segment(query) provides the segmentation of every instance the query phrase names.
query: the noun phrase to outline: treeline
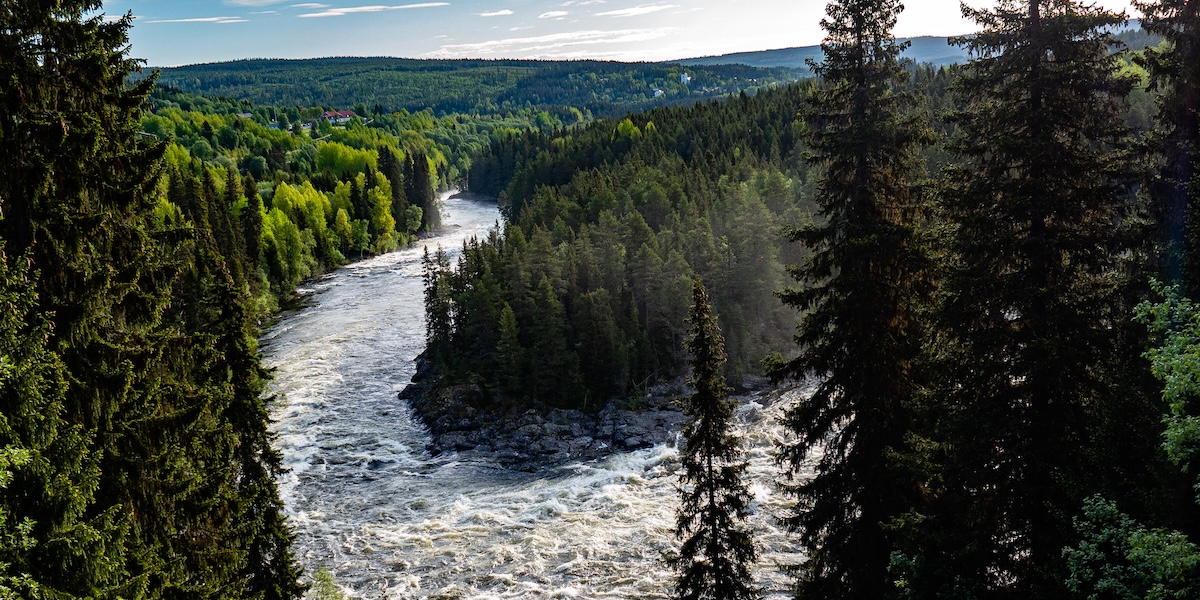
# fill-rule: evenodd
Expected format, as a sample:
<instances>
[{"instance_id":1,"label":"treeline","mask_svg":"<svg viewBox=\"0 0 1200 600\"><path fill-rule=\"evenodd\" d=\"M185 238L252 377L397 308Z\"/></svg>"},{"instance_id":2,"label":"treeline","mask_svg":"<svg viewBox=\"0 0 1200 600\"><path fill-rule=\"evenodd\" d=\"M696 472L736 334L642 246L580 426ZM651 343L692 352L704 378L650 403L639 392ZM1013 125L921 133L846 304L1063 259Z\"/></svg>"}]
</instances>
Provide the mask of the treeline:
<instances>
[{"instance_id":1,"label":"treeline","mask_svg":"<svg viewBox=\"0 0 1200 600\"><path fill-rule=\"evenodd\" d=\"M781 449L796 503L786 520L806 551L796 570L798 598L1121 598L1191 597L1197 594L1200 518L1194 487L1196 384L1184 367L1197 356L1196 309L1185 298L1199 293L1196 259L1197 33L1200 23L1179 2L1147 3L1145 25L1167 40L1134 54L1112 52L1119 17L1090 5L1058 0L1003 1L993 10L967 10L983 31L963 41L976 59L954 69L905 69L890 31L901 8L894 0L832 1L819 82L687 108L663 109L556 135L501 139L476 162L470 178L473 189L500 191L508 219L504 233L468 243L456 266L435 254L426 263L429 350L444 385L472 383L485 391L483 411L557 405L593 410L609 399L636 394L650 381L681 376L687 366L679 350L691 278L701 276L728 344L731 375L751 370L767 349L785 349L764 365L775 378L818 377L817 391L788 412L785 423L795 437ZM783 263L796 283L782 288ZM774 291L792 311L779 314Z\"/></svg>"},{"instance_id":2,"label":"treeline","mask_svg":"<svg viewBox=\"0 0 1200 600\"><path fill-rule=\"evenodd\" d=\"M428 60L385 58L325 58L301 60L246 60L160 69L159 82L187 92L244 99L259 105L350 106L361 101L380 112L419 111L430 109L437 116L460 114L479 116L513 113L523 110L545 111L569 125L584 120L617 116L662 105L686 103L793 81L806 76L804 69L758 68L741 65L683 66L667 63L627 63L595 61L463 60ZM693 80L683 84L680 76L686 72Z\"/></svg>"}]
</instances>

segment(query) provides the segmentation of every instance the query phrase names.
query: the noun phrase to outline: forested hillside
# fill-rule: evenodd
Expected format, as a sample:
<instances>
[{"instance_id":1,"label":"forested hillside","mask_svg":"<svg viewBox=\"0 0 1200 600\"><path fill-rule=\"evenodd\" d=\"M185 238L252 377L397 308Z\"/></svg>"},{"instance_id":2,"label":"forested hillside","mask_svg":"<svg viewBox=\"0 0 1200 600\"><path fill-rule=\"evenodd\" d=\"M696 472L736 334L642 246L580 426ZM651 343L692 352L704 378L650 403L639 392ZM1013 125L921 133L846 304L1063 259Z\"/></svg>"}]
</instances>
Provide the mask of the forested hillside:
<instances>
[{"instance_id":1,"label":"forested hillside","mask_svg":"<svg viewBox=\"0 0 1200 600\"><path fill-rule=\"evenodd\" d=\"M303 60L249 60L165 68L160 71L159 82L189 92L244 99L261 105L350 107L360 102L373 112L418 111L429 108L437 117L455 113L482 115L512 112L527 108L548 111L569 125L585 119L616 116L664 105L686 103L794 81L806 75L803 71L789 68L760 68L736 65L684 67L668 63L626 63L595 61L431 60L388 58L330 58ZM689 74L690 82L682 81L683 73Z\"/></svg>"}]
</instances>

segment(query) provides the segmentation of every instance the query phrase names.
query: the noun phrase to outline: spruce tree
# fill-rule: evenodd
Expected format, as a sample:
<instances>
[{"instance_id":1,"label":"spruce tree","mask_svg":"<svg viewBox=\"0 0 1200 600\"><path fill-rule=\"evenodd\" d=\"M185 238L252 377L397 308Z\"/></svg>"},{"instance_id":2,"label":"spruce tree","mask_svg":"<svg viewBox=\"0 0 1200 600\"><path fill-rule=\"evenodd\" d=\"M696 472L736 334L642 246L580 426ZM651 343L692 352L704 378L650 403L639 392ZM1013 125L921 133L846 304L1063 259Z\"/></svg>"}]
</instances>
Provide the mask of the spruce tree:
<instances>
[{"instance_id":1,"label":"spruce tree","mask_svg":"<svg viewBox=\"0 0 1200 600\"><path fill-rule=\"evenodd\" d=\"M1157 241L1161 248L1160 271L1165 281L1183 283L1185 295L1193 298L1200 297L1200 253L1195 250L1200 241L1200 174L1197 167L1200 162L1200 4L1193 0L1160 0L1153 2L1132 2L1143 13L1142 26L1146 31L1163 37L1166 43L1154 48L1147 48L1140 62L1149 70L1152 84L1158 91L1158 114L1152 140L1159 162L1159 169L1148 187L1160 232Z\"/></svg>"},{"instance_id":2,"label":"spruce tree","mask_svg":"<svg viewBox=\"0 0 1200 600\"><path fill-rule=\"evenodd\" d=\"M828 35L822 46L825 61L813 67L823 83L813 91L803 114L811 163L820 170L816 201L821 211L816 225L792 232L792 240L804 243L814 254L809 262L791 271L804 286L781 293L782 300L803 313L796 341L802 349L798 358L775 368L775 376L823 376L814 394L787 412L784 423L798 438L781 453L794 474L802 470L815 452L819 457L815 478L789 487L799 502L785 524L799 534L809 559L799 570L799 598L885 598L895 592L887 571L893 544L887 528L915 505L916 485L893 460L903 449L912 418L908 406L915 385L913 363L919 348L913 302L920 292L924 260L918 247L916 225L921 206L915 151L930 138L912 94L898 90L908 76L898 57L903 47L890 33L902 6L898 0L848 0L829 3L822 24Z\"/></svg>"},{"instance_id":3,"label":"spruce tree","mask_svg":"<svg viewBox=\"0 0 1200 600\"><path fill-rule=\"evenodd\" d=\"M965 108L954 117L959 131L951 146L959 162L948 170L941 208L945 229L944 279L936 308L938 381L932 396L939 407L937 496L924 514L927 548L909 564L917 570L908 580L919 596L968 595L992 597L1061 598L1066 577L1062 550L1072 539L1071 515L1078 513L1087 494L1098 491L1102 469L1088 452L1097 432L1097 415L1125 401L1105 374L1124 372L1115 363L1121 355L1116 345L1131 310L1118 293L1123 248L1119 228L1130 201L1122 108L1130 83L1119 75L1109 33L1122 17L1083 3L1065 0L1002 1L994 10L962 9L984 29L978 34L960 41L974 56L953 88Z\"/></svg>"},{"instance_id":4,"label":"spruce tree","mask_svg":"<svg viewBox=\"0 0 1200 600\"><path fill-rule=\"evenodd\" d=\"M242 291L231 279L207 218L218 204L213 186L177 176L168 192L185 210L164 210L159 193L164 145L139 138L143 106L153 79L128 87L125 79L138 63L126 56L131 15L111 21L99 13L99 1L0 3L0 108L0 158L8 166L0 184L0 234L6 249L28 265L25 327L6 321L4 334L27 337L22 351L46 365L44 376L30 370L19 386L5 387L0 447L18 446L28 451L28 462L11 470L20 492L4 494L2 511L10 523L33 523L25 555L0 557L51 597L296 597L301 592L273 477L279 462L267 445L266 418L260 395L264 374L254 345L250 317L239 307Z\"/></svg>"},{"instance_id":5,"label":"spruce tree","mask_svg":"<svg viewBox=\"0 0 1200 600\"><path fill-rule=\"evenodd\" d=\"M696 278L693 287L693 302L688 319L691 329L685 345L691 356L692 374L690 380L696 391L684 402L684 410L689 419L683 430L685 441L682 453L683 471L680 476L681 503L676 516L676 537L683 541L674 560L678 572L674 597L684 600L733 600L758 598L751 571L757 556L747 521L751 496L743 481L747 467L738 438L731 432L734 403L727 398L727 387L721 370L725 362L724 341L702 282Z\"/></svg>"}]
</instances>

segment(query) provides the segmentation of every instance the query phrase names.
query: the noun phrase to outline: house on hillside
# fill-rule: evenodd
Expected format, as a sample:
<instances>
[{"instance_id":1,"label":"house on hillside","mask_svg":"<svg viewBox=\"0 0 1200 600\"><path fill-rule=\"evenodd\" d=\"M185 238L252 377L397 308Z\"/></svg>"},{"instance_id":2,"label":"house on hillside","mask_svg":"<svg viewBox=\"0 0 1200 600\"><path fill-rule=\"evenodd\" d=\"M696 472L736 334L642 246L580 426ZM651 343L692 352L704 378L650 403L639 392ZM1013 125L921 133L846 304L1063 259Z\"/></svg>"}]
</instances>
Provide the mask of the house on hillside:
<instances>
[{"instance_id":1,"label":"house on hillside","mask_svg":"<svg viewBox=\"0 0 1200 600\"><path fill-rule=\"evenodd\" d=\"M321 119L336 124L344 124L349 122L356 114L352 111L327 111L319 118Z\"/></svg>"}]
</instances>

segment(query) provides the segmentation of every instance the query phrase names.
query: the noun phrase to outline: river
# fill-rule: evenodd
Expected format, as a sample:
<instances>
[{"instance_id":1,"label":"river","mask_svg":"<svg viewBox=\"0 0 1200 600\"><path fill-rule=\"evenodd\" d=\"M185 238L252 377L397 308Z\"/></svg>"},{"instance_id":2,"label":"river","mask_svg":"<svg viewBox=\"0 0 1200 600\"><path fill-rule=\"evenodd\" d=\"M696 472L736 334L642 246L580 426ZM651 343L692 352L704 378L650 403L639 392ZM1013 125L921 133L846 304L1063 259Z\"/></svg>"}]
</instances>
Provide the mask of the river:
<instances>
[{"instance_id":1,"label":"river","mask_svg":"<svg viewBox=\"0 0 1200 600\"><path fill-rule=\"evenodd\" d=\"M279 395L271 410L276 445L288 470L277 483L296 537L295 553L308 575L325 568L348 598L613 598L641 600L670 597L672 574L661 558L672 547L678 453L672 444L616 455L597 463L568 465L537 474L515 472L452 455L431 456L424 448L430 436L396 396L414 373L414 360L424 345L424 325L421 257L426 246L432 254L439 245L456 258L466 238L486 235L500 217L493 201L443 194L445 232L403 250L355 263L307 284L300 307L284 312L260 339L267 364L276 370L271 392ZM775 483L780 476L771 452L781 433L776 416L792 398L790 394L778 403L748 401L736 412L748 449L754 505L753 525L761 553L756 577L767 598L787 598L789 579L778 566L798 562L795 545L776 524L787 502Z\"/></svg>"}]
</instances>

